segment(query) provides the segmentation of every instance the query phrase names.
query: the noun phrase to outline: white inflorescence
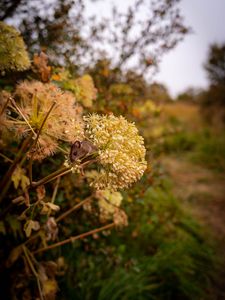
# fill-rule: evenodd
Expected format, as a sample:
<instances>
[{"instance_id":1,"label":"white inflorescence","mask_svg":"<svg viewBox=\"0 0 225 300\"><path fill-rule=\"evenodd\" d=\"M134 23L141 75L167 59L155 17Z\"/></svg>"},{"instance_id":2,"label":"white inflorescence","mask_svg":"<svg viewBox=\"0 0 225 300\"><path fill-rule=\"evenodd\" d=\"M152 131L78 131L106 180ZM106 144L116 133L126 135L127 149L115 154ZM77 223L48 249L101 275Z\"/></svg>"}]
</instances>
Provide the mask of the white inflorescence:
<instances>
[{"instance_id":1,"label":"white inflorescence","mask_svg":"<svg viewBox=\"0 0 225 300\"><path fill-rule=\"evenodd\" d=\"M134 123L129 123L123 116L117 117L113 115L103 115L91 114L91 115L84 117L87 138L98 148L99 159L101 166L101 168L97 174L92 184L96 189L100 190L104 189L115 190L126 188L136 181L141 178L147 166L145 155L146 151L143 138L138 133L138 131Z\"/></svg>"}]
</instances>

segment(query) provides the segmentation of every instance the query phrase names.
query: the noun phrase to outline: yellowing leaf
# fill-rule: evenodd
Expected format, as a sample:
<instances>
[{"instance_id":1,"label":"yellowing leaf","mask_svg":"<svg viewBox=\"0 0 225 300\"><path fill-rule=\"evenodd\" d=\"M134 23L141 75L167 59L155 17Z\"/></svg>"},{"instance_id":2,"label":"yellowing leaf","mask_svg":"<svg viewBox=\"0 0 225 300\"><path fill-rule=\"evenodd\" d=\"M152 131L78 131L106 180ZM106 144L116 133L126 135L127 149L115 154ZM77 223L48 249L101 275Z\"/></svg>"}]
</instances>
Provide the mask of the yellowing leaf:
<instances>
[{"instance_id":1,"label":"yellowing leaf","mask_svg":"<svg viewBox=\"0 0 225 300\"><path fill-rule=\"evenodd\" d=\"M27 186L29 185L29 179L25 174L25 170L18 166L14 171L11 178L13 182L15 189L18 189L20 185L22 189L24 191L25 191Z\"/></svg>"},{"instance_id":2,"label":"yellowing leaf","mask_svg":"<svg viewBox=\"0 0 225 300\"><path fill-rule=\"evenodd\" d=\"M43 282L42 281L43 289L43 294L46 296L50 296L50 295L54 296L56 293L58 288L57 283L54 279L49 279L47 280Z\"/></svg>"},{"instance_id":3,"label":"yellowing leaf","mask_svg":"<svg viewBox=\"0 0 225 300\"><path fill-rule=\"evenodd\" d=\"M51 80L60 81L61 80L61 76L58 74L53 74L51 78Z\"/></svg>"}]
</instances>

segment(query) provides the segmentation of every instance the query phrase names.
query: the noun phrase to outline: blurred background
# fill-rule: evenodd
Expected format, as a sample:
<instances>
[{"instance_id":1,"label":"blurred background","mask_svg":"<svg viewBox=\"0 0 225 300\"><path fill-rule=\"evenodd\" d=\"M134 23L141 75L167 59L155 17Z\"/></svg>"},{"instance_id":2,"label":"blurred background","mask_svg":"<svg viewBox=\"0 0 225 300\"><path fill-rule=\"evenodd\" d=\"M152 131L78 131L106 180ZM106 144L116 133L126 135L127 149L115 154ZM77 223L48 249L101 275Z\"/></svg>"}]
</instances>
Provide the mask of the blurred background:
<instances>
[{"instance_id":1,"label":"blurred background","mask_svg":"<svg viewBox=\"0 0 225 300\"><path fill-rule=\"evenodd\" d=\"M62 271L57 278L58 286L49 299L97 299L101 300L138 299L187 299L218 300L225 299L225 173L225 32L224 28L225 0L206 1L202 0L160 0L156 1L140 0L109 1L97 0L0 0L0 20L19 29L24 39L31 57L36 53L44 52L48 57L50 67L39 72L38 76L45 82L51 81L62 88L73 92L72 79L88 74L92 77L97 91L97 98L93 103L84 98L80 100L85 112L92 112L121 115L134 122L144 137L147 151L148 169L141 181L123 193L123 206L128 216L129 224L124 230L106 232L56 250L51 254L46 254L45 259L61 259ZM55 202L65 207L71 202L84 198L88 189L80 178L74 185L73 178L66 177L60 181L60 189ZM85 231L95 223L95 219L86 215L87 207L65 221L60 229L64 236ZM10 90L12 77L1 80L1 88ZM22 295L20 299L34 299ZM24 78L21 74L12 80ZM22 294L20 287L18 295ZM54 163L58 160L57 154Z\"/></svg>"}]
</instances>

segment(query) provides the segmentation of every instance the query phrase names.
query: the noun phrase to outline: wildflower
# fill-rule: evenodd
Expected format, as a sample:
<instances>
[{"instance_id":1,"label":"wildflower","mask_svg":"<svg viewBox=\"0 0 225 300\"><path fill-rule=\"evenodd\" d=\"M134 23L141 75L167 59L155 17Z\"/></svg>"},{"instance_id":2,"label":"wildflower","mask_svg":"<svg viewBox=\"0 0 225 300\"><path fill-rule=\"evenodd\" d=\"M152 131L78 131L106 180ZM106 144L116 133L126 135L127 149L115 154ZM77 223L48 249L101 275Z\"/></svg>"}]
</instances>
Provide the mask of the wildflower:
<instances>
[{"instance_id":1,"label":"wildflower","mask_svg":"<svg viewBox=\"0 0 225 300\"><path fill-rule=\"evenodd\" d=\"M0 71L3 75L6 71L22 71L28 69L30 66L30 62L28 54L23 40L18 31L13 27L6 24L2 22L0 22L0 58L1 56L0 65Z\"/></svg>"},{"instance_id":2,"label":"wildflower","mask_svg":"<svg viewBox=\"0 0 225 300\"><path fill-rule=\"evenodd\" d=\"M100 190L96 192L96 197L98 200L98 204L100 212L100 219L103 223L111 219L113 219L114 222L116 226L125 226L128 224L127 219L126 213L120 208L123 198L120 192L113 192L109 190Z\"/></svg>"},{"instance_id":3,"label":"wildflower","mask_svg":"<svg viewBox=\"0 0 225 300\"><path fill-rule=\"evenodd\" d=\"M59 141L74 142L74 140L83 138L83 130L84 124L81 116L82 112L81 107L76 104L74 98L70 92L63 92L53 84L46 84L36 81L28 82L30 81L24 81L17 86L14 94L18 107L23 115L19 114L18 118L16 119L11 118L12 122L12 127L15 131L18 137L22 137L32 130L37 133L41 129L40 134L36 148L31 149L30 156L33 151L33 158L40 160L55 153L56 152ZM50 109L55 102L55 106L45 121L45 119Z\"/></svg>"},{"instance_id":4,"label":"wildflower","mask_svg":"<svg viewBox=\"0 0 225 300\"><path fill-rule=\"evenodd\" d=\"M107 189L115 191L119 189L127 188L136 181L141 178L146 168L147 164L145 160L145 155L146 151L144 145L144 139L139 135L136 127L133 123L129 123L123 116L115 117L114 115L104 116L93 114L88 116L84 117L85 123L85 132L86 138L92 142L94 146L96 146L98 150L98 157L100 164L100 168L91 184L94 187L99 190Z\"/></svg>"}]
</instances>

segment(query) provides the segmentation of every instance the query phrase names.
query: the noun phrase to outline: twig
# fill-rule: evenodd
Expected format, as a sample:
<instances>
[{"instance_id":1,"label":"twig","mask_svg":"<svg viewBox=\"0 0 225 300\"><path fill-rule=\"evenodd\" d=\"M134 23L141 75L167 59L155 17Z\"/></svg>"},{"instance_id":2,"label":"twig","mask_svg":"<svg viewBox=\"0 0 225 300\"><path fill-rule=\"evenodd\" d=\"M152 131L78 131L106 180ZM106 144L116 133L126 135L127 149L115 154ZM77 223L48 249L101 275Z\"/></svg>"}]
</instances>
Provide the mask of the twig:
<instances>
[{"instance_id":1,"label":"twig","mask_svg":"<svg viewBox=\"0 0 225 300\"><path fill-rule=\"evenodd\" d=\"M51 106L45 117L42 122L42 123L38 131L37 135L33 144L32 147L35 147L37 145L38 139L40 135L44 125L51 112L56 104L56 102L54 102ZM32 166L34 154L36 152L33 152L30 159L29 164L29 175L30 183L32 183Z\"/></svg>"},{"instance_id":2,"label":"twig","mask_svg":"<svg viewBox=\"0 0 225 300\"><path fill-rule=\"evenodd\" d=\"M54 203L57 193L60 181L61 177L58 177L56 180L56 184L54 188L53 194L51 199L51 203Z\"/></svg>"},{"instance_id":3,"label":"twig","mask_svg":"<svg viewBox=\"0 0 225 300\"><path fill-rule=\"evenodd\" d=\"M12 160L3 154L1 153L0 152L0 156L3 157L3 158L11 163L13 163L13 160Z\"/></svg>"},{"instance_id":4,"label":"twig","mask_svg":"<svg viewBox=\"0 0 225 300\"><path fill-rule=\"evenodd\" d=\"M65 167L63 168L58 170L50 174L36 182L32 182L31 187L35 188L39 186L40 185L46 184L47 183L61 176L66 175L66 174L71 172L71 167Z\"/></svg>"},{"instance_id":5,"label":"twig","mask_svg":"<svg viewBox=\"0 0 225 300\"><path fill-rule=\"evenodd\" d=\"M41 248L33 252L33 254L35 254L49 250L66 244L72 242L73 242L79 239L82 239L90 235L92 235L101 231L109 229L115 226L114 222L104 226L87 232L76 236L73 236L69 238L54 244L47 246L48 247Z\"/></svg>"},{"instance_id":6,"label":"twig","mask_svg":"<svg viewBox=\"0 0 225 300\"><path fill-rule=\"evenodd\" d=\"M74 211L81 207L82 206L89 201L91 201L89 200L93 197L91 196L89 197L88 197L76 205L72 207L61 215L56 219L56 222L59 222Z\"/></svg>"},{"instance_id":7,"label":"twig","mask_svg":"<svg viewBox=\"0 0 225 300\"><path fill-rule=\"evenodd\" d=\"M10 166L8 170L4 176L1 182L0 187L1 192L0 199L0 204L1 202L9 189L11 182L11 177L19 162L22 155L25 153L28 146L32 138L32 134L30 134L23 142L21 147L18 152L13 162Z\"/></svg>"},{"instance_id":8,"label":"twig","mask_svg":"<svg viewBox=\"0 0 225 300\"><path fill-rule=\"evenodd\" d=\"M20 109L17 105L15 101L11 96L10 99L12 103L23 118L32 132L35 137L36 137L36 134L29 122Z\"/></svg>"},{"instance_id":9,"label":"twig","mask_svg":"<svg viewBox=\"0 0 225 300\"><path fill-rule=\"evenodd\" d=\"M37 271L36 271L32 262L27 252L27 249L23 244L22 248L23 246L23 250L28 263L31 269L31 270L36 278L39 292L41 300L44 300L43 294L42 293L40 281Z\"/></svg>"}]
</instances>

